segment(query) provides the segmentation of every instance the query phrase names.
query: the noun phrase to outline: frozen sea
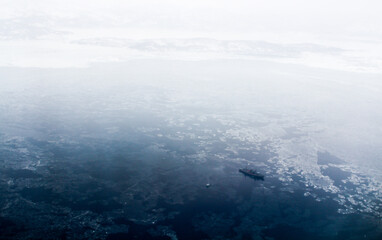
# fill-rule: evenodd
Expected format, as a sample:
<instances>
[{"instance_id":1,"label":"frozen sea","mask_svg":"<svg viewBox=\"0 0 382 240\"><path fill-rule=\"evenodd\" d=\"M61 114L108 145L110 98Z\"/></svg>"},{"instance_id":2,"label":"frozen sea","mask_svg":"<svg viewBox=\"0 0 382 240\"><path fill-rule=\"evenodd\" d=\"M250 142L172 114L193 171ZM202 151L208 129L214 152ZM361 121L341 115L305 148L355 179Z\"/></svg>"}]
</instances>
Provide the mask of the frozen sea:
<instances>
[{"instance_id":1,"label":"frozen sea","mask_svg":"<svg viewBox=\"0 0 382 240\"><path fill-rule=\"evenodd\" d=\"M95 64L88 68L51 69L4 67L0 69L0 239L53 239L275 239L382 239L382 158L382 110L382 86L379 75L334 71L260 61L229 60L183 61L136 60L119 64ZM265 175L264 181L256 181L239 173L237 169L249 166Z\"/></svg>"}]
</instances>

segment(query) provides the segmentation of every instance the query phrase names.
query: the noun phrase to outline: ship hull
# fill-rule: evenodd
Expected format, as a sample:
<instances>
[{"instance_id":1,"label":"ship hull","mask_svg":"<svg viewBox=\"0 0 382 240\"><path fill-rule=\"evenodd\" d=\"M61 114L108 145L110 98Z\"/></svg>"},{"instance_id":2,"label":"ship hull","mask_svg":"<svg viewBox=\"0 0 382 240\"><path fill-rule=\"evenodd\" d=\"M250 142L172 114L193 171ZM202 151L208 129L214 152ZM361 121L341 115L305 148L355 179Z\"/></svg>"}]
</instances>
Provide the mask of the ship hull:
<instances>
[{"instance_id":1,"label":"ship hull","mask_svg":"<svg viewBox=\"0 0 382 240\"><path fill-rule=\"evenodd\" d=\"M264 176L260 174L256 173L251 173L242 169L239 169L239 173L240 172L246 176L250 177L255 179L264 180Z\"/></svg>"}]
</instances>

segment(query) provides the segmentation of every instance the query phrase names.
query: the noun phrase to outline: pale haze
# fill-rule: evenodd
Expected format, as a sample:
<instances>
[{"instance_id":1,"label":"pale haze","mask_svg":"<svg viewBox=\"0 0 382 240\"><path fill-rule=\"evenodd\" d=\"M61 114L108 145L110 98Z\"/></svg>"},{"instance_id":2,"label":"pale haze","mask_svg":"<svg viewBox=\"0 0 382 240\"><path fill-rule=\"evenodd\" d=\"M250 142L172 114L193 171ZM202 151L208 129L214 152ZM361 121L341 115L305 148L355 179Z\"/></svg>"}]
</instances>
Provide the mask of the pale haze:
<instances>
[{"instance_id":1,"label":"pale haze","mask_svg":"<svg viewBox=\"0 0 382 240\"><path fill-rule=\"evenodd\" d=\"M256 46L256 41L274 43L282 53L278 56L272 56L272 61L289 62L311 66L351 71L380 72L381 66L381 51L382 21L380 13L381 5L380 1L243 1L161 1L6 1L2 0L1 5L1 48L2 56L0 64L6 66L67 67L86 66L93 62L123 61L136 58L205 59L233 58L268 59L270 57L258 52L245 56L227 51L224 47L217 49L198 39L207 39L233 41L241 40L254 41L256 50L265 46ZM151 41L156 43L162 39L166 41L158 46L143 51L127 44L117 44L126 41ZM190 43L182 43L189 40L205 49L202 54L191 47L180 49L166 49L166 45L176 40L177 44L187 47ZM296 51L288 44L305 44L299 47L296 54L284 56L283 52ZM237 48L247 48L239 44ZM270 49L263 49L266 53Z\"/></svg>"}]
</instances>

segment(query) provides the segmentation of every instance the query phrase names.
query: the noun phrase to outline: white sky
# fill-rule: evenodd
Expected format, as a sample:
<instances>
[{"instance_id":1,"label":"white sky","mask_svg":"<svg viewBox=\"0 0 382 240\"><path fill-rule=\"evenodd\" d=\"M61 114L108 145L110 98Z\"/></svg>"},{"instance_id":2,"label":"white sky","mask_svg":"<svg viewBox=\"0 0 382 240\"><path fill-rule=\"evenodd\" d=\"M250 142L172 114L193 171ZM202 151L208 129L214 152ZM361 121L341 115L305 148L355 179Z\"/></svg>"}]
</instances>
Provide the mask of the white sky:
<instances>
[{"instance_id":1,"label":"white sky","mask_svg":"<svg viewBox=\"0 0 382 240\"><path fill-rule=\"evenodd\" d=\"M335 68L346 70L380 72L382 64L382 24L382 1L327 0L315 1L294 0L290 1L255 0L229 1L225 0L161 1L146 0L134 1L106 0L67 0L63 1L51 0L0 0L0 51L4 53L0 60L0 65L58 67L67 66L83 66L93 61L118 61L125 60L115 50L92 46L77 46L73 41L92 38L152 39L163 38L205 38L235 40L255 40L282 44L291 43L312 43L332 47L339 47L347 51L339 56L331 54L305 54L299 59L294 59L290 61L314 66ZM126 49L122 50L124 56L128 55L132 58L141 57L140 53ZM35 57L39 61L32 61ZM177 54L172 53L171 57ZM53 54L56 58L52 59Z\"/></svg>"}]
</instances>

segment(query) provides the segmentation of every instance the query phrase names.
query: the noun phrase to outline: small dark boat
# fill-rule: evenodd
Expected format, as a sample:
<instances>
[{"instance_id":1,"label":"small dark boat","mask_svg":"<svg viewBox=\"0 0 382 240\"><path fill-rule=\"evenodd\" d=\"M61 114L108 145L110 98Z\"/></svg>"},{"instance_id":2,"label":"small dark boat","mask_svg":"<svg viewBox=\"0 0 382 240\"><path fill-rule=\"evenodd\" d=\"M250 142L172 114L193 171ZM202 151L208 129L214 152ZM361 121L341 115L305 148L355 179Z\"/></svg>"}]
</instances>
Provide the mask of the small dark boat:
<instances>
[{"instance_id":1,"label":"small dark boat","mask_svg":"<svg viewBox=\"0 0 382 240\"><path fill-rule=\"evenodd\" d=\"M244 169L239 169L239 172L243 173L246 177L247 176L251 177L255 179L259 179L264 180L264 175L263 175L259 173L255 170L250 169L246 168L242 168Z\"/></svg>"}]
</instances>

